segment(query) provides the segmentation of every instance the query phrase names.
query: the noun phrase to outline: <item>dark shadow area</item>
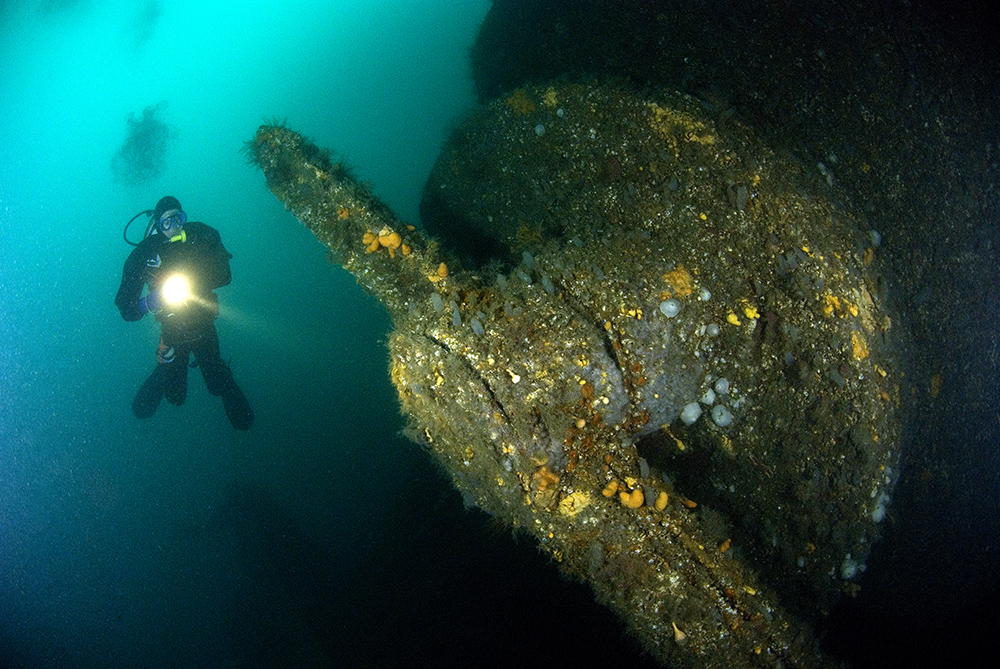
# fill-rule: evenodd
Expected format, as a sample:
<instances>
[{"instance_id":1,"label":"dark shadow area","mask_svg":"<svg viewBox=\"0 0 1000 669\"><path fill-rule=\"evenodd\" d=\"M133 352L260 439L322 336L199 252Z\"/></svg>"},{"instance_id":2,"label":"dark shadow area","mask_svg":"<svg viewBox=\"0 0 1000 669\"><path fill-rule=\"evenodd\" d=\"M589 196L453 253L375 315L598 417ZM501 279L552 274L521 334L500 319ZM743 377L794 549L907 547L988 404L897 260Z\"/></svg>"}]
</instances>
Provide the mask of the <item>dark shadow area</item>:
<instances>
[{"instance_id":1,"label":"dark shadow area","mask_svg":"<svg viewBox=\"0 0 1000 669\"><path fill-rule=\"evenodd\" d=\"M170 146L175 136L175 131L163 120L163 114L169 104L164 100L143 110L140 117L131 112L126 119L126 138L111 160L111 170L115 182L127 186L138 186L159 178L166 169Z\"/></svg>"},{"instance_id":2,"label":"dark shadow area","mask_svg":"<svg viewBox=\"0 0 1000 669\"><path fill-rule=\"evenodd\" d=\"M261 486L234 482L228 488L225 500L216 515L216 530L235 541L236 565L228 624L233 656L239 657L243 667L285 666L293 658L300 658L308 666L324 666L337 652L338 628L348 606L347 596L352 578L348 570L350 559L339 559L324 542L302 531L297 517L280 504Z\"/></svg>"},{"instance_id":3,"label":"dark shadow area","mask_svg":"<svg viewBox=\"0 0 1000 669\"><path fill-rule=\"evenodd\" d=\"M351 536L309 536L296 515L260 486L234 482L211 530L236 542L236 563L232 571L233 594L228 623L234 653L244 667L309 666L405 667L422 665L495 667L626 663L635 669L657 666L626 637L624 628L610 611L594 602L590 587L565 580L528 537L511 539L508 528L476 510L466 510L451 484L417 448L396 455L406 461L413 475L407 485L393 491L391 506L373 507L370 529ZM595 643L566 645L566 639L593 639Z\"/></svg>"},{"instance_id":4,"label":"dark shadow area","mask_svg":"<svg viewBox=\"0 0 1000 669\"><path fill-rule=\"evenodd\" d=\"M446 246L456 254L464 267L482 269L488 267L495 271L507 272L511 266L516 264L502 241L477 225L464 214L455 210L433 185L430 180L424 190L419 209L421 222L429 234L447 241Z\"/></svg>"},{"instance_id":5,"label":"dark shadow area","mask_svg":"<svg viewBox=\"0 0 1000 669\"><path fill-rule=\"evenodd\" d=\"M450 481L416 447L404 456L413 474L408 486L396 492L397 510L386 518L385 537L375 546L359 577L357 597L367 597L353 622L352 649L341 658L345 664L400 667L433 664L440 667L599 666L622 664L638 669L658 666L625 636L625 629L609 610L595 603L589 586L563 579L556 565L540 553L533 540L525 536L510 537L510 528L475 509L465 510ZM591 639L592 643L566 643L570 640Z\"/></svg>"}]
</instances>

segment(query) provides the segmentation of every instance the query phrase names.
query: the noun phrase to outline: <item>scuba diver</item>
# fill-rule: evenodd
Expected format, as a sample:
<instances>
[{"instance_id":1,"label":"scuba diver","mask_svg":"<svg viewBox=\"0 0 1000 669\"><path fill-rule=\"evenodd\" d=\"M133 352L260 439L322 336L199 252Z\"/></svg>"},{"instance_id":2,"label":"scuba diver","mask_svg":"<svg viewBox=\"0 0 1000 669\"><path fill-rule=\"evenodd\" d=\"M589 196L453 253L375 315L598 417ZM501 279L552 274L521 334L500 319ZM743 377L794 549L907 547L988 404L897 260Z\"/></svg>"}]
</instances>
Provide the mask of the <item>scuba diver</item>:
<instances>
[{"instance_id":1,"label":"scuba diver","mask_svg":"<svg viewBox=\"0 0 1000 669\"><path fill-rule=\"evenodd\" d=\"M161 325L156 368L142 385L132 403L132 410L139 419L152 417L164 396L174 405L181 406L186 399L189 356L194 355L192 366L199 367L210 394L221 396L228 420L236 430L249 430L255 416L245 395L235 381L228 365L222 361L214 320L219 315L218 300L213 290L231 283L230 255L223 245L218 230L200 222L189 222L178 200L170 195L160 199L154 210L140 212L125 226L125 241L135 247L125 261L122 279L115 301L124 320L137 321L147 313L153 313ZM128 239L128 228L135 219L145 214L151 216L143 240L137 244ZM147 293L141 296L144 283L148 285Z\"/></svg>"}]
</instances>

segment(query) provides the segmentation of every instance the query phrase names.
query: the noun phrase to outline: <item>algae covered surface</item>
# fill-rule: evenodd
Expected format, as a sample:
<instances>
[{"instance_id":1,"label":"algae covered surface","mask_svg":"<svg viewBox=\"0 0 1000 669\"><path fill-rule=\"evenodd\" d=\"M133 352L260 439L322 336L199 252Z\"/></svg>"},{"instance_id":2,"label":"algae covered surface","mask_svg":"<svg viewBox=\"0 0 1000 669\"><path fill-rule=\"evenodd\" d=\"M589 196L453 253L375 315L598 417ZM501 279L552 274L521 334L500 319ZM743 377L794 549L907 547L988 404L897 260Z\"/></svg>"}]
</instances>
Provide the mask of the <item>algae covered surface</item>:
<instances>
[{"instance_id":1,"label":"algae covered surface","mask_svg":"<svg viewBox=\"0 0 1000 669\"><path fill-rule=\"evenodd\" d=\"M869 240L851 216L811 190L798 163L776 155L734 122L718 125L687 97L659 92L643 96L602 83L522 87L484 107L458 128L444 147L428 182L421 216L438 237L402 221L326 153L289 128L263 125L247 148L273 193L388 310L395 325L389 341L390 371L412 439L432 453L465 498L511 526L531 534L567 575L590 583L597 599L616 612L654 658L674 666L823 665L809 626L862 571L898 473L898 343Z\"/></svg>"}]
</instances>

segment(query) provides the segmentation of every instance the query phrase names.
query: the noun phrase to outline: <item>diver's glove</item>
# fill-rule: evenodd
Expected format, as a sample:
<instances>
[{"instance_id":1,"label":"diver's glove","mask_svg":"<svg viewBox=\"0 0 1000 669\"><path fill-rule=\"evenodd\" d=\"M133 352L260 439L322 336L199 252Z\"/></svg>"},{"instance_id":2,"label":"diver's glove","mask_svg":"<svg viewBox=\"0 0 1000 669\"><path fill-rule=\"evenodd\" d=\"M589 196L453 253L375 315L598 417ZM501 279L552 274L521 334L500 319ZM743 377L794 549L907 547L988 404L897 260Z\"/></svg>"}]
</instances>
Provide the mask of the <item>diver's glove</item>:
<instances>
[{"instance_id":1,"label":"diver's glove","mask_svg":"<svg viewBox=\"0 0 1000 669\"><path fill-rule=\"evenodd\" d=\"M159 312L162 308L162 298L159 291L153 291L140 298L138 304L139 311L143 314L151 312Z\"/></svg>"}]
</instances>

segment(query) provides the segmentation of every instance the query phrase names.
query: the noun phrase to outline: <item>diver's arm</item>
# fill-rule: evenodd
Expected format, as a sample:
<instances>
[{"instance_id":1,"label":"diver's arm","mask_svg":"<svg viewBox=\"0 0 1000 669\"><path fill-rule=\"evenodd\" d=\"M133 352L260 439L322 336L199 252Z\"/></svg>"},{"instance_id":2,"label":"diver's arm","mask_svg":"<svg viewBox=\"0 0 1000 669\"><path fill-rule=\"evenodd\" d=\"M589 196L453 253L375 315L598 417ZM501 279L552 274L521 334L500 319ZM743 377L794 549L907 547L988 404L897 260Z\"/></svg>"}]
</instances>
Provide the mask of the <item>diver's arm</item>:
<instances>
[{"instance_id":1,"label":"diver's arm","mask_svg":"<svg viewBox=\"0 0 1000 669\"><path fill-rule=\"evenodd\" d=\"M145 262L137 246L129 256L124 264L122 280L114 302L119 309L123 319L127 321L136 321L142 318L143 314L139 306L139 301L145 279Z\"/></svg>"},{"instance_id":2,"label":"diver's arm","mask_svg":"<svg viewBox=\"0 0 1000 669\"><path fill-rule=\"evenodd\" d=\"M204 288L211 290L228 285L231 281L231 271L230 264L231 254L225 249L218 231L210 226L199 223L197 229L197 242L201 247L203 262L200 268L201 278Z\"/></svg>"}]
</instances>

